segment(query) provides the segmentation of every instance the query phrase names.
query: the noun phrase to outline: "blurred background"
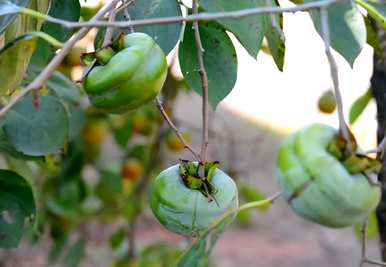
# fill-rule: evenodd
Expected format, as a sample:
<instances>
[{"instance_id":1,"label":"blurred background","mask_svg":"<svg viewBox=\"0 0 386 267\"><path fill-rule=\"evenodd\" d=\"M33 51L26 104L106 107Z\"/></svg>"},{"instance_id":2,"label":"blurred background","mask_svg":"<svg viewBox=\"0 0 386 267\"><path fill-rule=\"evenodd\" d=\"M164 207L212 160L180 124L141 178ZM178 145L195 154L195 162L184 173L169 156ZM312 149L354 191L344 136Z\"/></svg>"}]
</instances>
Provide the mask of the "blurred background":
<instances>
[{"instance_id":1,"label":"blurred background","mask_svg":"<svg viewBox=\"0 0 386 267\"><path fill-rule=\"evenodd\" d=\"M58 206L58 201L50 199L53 194L68 194L72 189L64 189L58 193L48 184L45 190L54 190L44 200L49 209L50 225L43 227L38 241L25 240L18 249L0 252L0 267L34 267L47 266L47 257L51 262L48 266L126 266L168 266L187 245L187 240L164 229L156 220L147 206L147 192L140 198L133 197L133 189L146 175L153 179L156 172L178 162L181 158L190 159L190 154L184 152L178 141L165 125L153 104L140 110L121 116L106 117L91 110L87 110L80 138L87 148L84 156L87 163L82 170L82 183L96 193L91 196L61 202L69 206ZM337 114L325 115L318 110L317 102L321 94L332 87L328 63L324 53L324 45L307 14L284 14L285 23L286 49L284 72L279 72L270 56L261 50L256 60L250 57L234 38L239 60L239 71L235 88L210 116L210 132L209 151L211 160L219 160L222 168L237 180L242 201L250 201L271 195L279 190L276 181L276 153L283 138L291 132L311 123L322 122L334 126L338 125ZM283 200L279 199L268 209L240 213L236 220L221 237L216 246L212 258L213 266L226 267L295 267L354 266L358 264L360 255L360 245L353 229L331 230L301 219L292 212ZM179 66L173 65L166 88L166 110L194 147L199 148L201 133L201 98L185 87L179 76ZM336 52L345 111L347 116L351 104L368 89L372 68L372 48L366 47L359 56L352 69ZM365 149L374 148L376 143L375 103L371 103L352 128L359 144ZM79 66L78 57L74 51L75 58L68 57L60 69L75 81L81 76L83 66ZM93 50L92 41L96 32L92 32L74 50L84 52ZM377 238L370 240L369 255L378 259ZM73 214L66 209L72 209L73 205L94 212L86 215ZM100 5L95 1L87 0L87 6ZM286 1L280 1L282 6L292 5ZM155 159L148 159L159 152ZM132 206L141 206L138 211ZM128 253L136 256L127 258ZM171 63L173 51L169 57ZM148 171L150 165L154 171Z\"/></svg>"}]
</instances>

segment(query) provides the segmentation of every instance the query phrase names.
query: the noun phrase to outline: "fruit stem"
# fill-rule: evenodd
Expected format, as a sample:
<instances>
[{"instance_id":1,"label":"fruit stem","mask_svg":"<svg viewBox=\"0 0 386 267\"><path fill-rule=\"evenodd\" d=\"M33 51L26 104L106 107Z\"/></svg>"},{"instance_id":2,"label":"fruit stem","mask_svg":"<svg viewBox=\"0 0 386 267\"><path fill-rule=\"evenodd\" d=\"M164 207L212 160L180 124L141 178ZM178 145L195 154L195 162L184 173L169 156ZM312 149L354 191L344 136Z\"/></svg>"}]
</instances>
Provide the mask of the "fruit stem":
<instances>
[{"instance_id":1,"label":"fruit stem","mask_svg":"<svg viewBox=\"0 0 386 267\"><path fill-rule=\"evenodd\" d=\"M193 24L195 37L195 41L197 53L197 58L198 70L201 78L202 86L202 133L201 156L201 160L202 166L204 166L207 159L208 141L209 137L208 116L208 78L207 73L205 69L203 57L204 50L202 44L199 29L199 25L198 21L194 21ZM194 15L198 14L198 0L193 0L192 5L192 14ZM205 167L201 167L199 172L200 176L204 177L204 168Z\"/></svg>"},{"instance_id":2,"label":"fruit stem","mask_svg":"<svg viewBox=\"0 0 386 267\"><path fill-rule=\"evenodd\" d=\"M345 121L343 110L343 103L339 85L338 68L335 60L332 54L330 47L330 35L327 7L321 7L320 10L321 18L321 22L322 36L324 41L325 47L325 51L329 64L330 68L330 72L334 87L335 97L337 105L337 110L339 122L339 132L342 136L347 142L347 148L346 150L350 155L353 151L353 147L351 141L349 130L346 122Z\"/></svg>"}]
</instances>

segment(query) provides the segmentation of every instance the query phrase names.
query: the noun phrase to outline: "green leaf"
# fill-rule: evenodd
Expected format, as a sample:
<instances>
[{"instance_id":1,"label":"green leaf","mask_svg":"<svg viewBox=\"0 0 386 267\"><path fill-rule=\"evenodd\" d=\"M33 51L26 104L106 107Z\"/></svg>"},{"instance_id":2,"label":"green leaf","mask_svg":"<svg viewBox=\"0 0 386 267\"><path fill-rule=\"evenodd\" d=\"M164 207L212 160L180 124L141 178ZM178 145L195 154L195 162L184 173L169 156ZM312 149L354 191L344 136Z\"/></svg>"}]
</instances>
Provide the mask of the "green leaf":
<instances>
[{"instance_id":1,"label":"green leaf","mask_svg":"<svg viewBox=\"0 0 386 267\"><path fill-rule=\"evenodd\" d=\"M53 95L69 104L76 105L80 104L82 97L80 89L75 83L62 73L55 71L50 77L46 83L47 88L50 90ZM27 73L28 77L25 80L26 85L31 82L42 72L43 68L30 63Z\"/></svg>"},{"instance_id":2,"label":"green leaf","mask_svg":"<svg viewBox=\"0 0 386 267\"><path fill-rule=\"evenodd\" d=\"M204 51L204 63L206 71L208 75L209 92L209 101L214 108L218 103L224 99L231 91L235 84L237 76L237 56L233 44L223 28L217 24L213 23L206 23L200 25L200 33ZM187 24L185 28L184 39L179 48L179 60L182 72L187 82L192 89L201 95L202 89L201 79L198 71L195 40L192 24Z\"/></svg>"},{"instance_id":3,"label":"green leaf","mask_svg":"<svg viewBox=\"0 0 386 267\"><path fill-rule=\"evenodd\" d=\"M47 196L46 205L49 211L56 215L74 220L78 219L81 213L81 202L85 199L86 195L86 188L84 182L81 177L66 177L67 181L60 184L57 190L50 192Z\"/></svg>"},{"instance_id":4,"label":"green leaf","mask_svg":"<svg viewBox=\"0 0 386 267\"><path fill-rule=\"evenodd\" d=\"M229 221L228 216L226 218L218 222L216 222L215 226L211 229L207 231L196 241L192 245L179 259L175 267L207 267L209 264L209 258L216 243L220 235L221 235Z\"/></svg>"},{"instance_id":5,"label":"green leaf","mask_svg":"<svg viewBox=\"0 0 386 267\"><path fill-rule=\"evenodd\" d=\"M4 129L0 129L0 151L14 158L25 160L41 160L42 158L43 157L38 157L26 155L22 153L17 151L12 145L7 138L3 130Z\"/></svg>"},{"instance_id":6,"label":"green leaf","mask_svg":"<svg viewBox=\"0 0 386 267\"><path fill-rule=\"evenodd\" d=\"M32 222L36 214L35 202L31 186L28 183L23 177L14 172L6 170L0 170L0 245L1 248L10 248L17 247L22 236L26 230L26 221Z\"/></svg>"},{"instance_id":7,"label":"green leaf","mask_svg":"<svg viewBox=\"0 0 386 267\"><path fill-rule=\"evenodd\" d=\"M176 0L156 0L152 1L134 1L127 9L131 19L136 20L167 17L181 17L182 15L180 7ZM182 27L182 23L172 23L174 24L155 25L138 27L134 27L134 32L142 32L146 33L152 37L162 49L167 54L175 47L180 37ZM95 47L100 48L102 44L105 31L105 29L100 29L94 43ZM123 13L119 13L116 17L116 20L121 21L126 21L127 19ZM115 37L121 32L116 31L113 37ZM129 29L124 33L130 33Z\"/></svg>"},{"instance_id":8,"label":"green leaf","mask_svg":"<svg viewBox=\"0 0 386 267\"><path fill-rule=\"evenodd\" d=\"M218 20L218 22L235 35L240 42L252 57L256 58L257 54L260 49L264 36L265 32L264 16L248 16L248 17L237 19L226 19ZM255 8L260 5L260 0L228 1L230 0L201 0L200 4L206 11L211 12L225 12L251 8Z\"/></svg>"},{"instance_id":9,"label":"green leaf","mask_svg":"<svg viewBox=\"0 0 386 267\"><path fill-rule=\"evenodd\" d=\"M36 43L36 39L35 38L31 39L26 39L21 42L18 42L2 52L0 55L0 66L5 66L1 68L0 75L0 80L2 81L0 87L0 95L10 94L15 90L22 80L28 65L30 57L35 49Z\"/></svg>"},{"instance_id":10,"label":"green leaf","mask_svg":"<svg viewBox=\"0 0 386 267\"><path fill-rule=\"evenodd\" d=\"M72 104L77 105L80 103L82 97L81 94L79 87L72 82L71 80L61 73L58 72L54 72L47 82L47 86L53 93L55 95L59 98L64 100Z\"/></svg>"},{"instance_id":11,"label":"green leaf","mask_svg":"<svg viewBox=\"0 0 386 267\"><path fill-rule=\"evenodd\" d=\"M59 0L52 0L51 2L50 9L48 15L53 17L58 18L69 21L78 21L80 17L80 5L79 0L65 0L67 1ZM73 29L69 29L59 24L54 24L46 21L41 30L61 41L65 41L72 35L74 31Z\"/></svg>"},{"instance_id":12,"label":"green leaf","mask_svg":"<svg viewBox=\"0 0 386 267\"><path fill-rule=\"evenodd\" d=\"M282 41L282 35L278 31L273 25L271 17L268 15L264 16L265 22L265 36L267 40L268 46L272 56L279 70L283 71L285 52L285 44L283 39ZM283 14L275 14L276 23L282 30L283 24ZM276 7L280 5L274 0L270 0L270 6Z\"/></svg>"},{"instance_id":13,"label":"green leaf","mask_svg":"<svg viewBox=\"0 0 386 267\"><path fill-rule=\"evenodd\" d=\"M128 7L128 12L133 20L148 19L162 17L182 16L181 10L179 5L176 0L156 0L154 1L136 1ZM173 23L175 24L155 25L140 27L135 27L133 30L146 33L153 37L154 39L164 51L166 55L174 48L178 41L181 32L182 24L180 23Z\"/></svg>"},{"instance_id":14,"label":"green leaf","mask_svg":"<svg viewBox=\"0 0 386 267\"><path fill-rule=\"evenodd\" d=\"M350 0L344 0L332 5L328 9L328 14L330 30L331 46L346 59L352 67L354 62L366 43L366 29L363 17L354 3ZM322 36L321 27L320 12L315 10L310 12L314 25L320 35ZM306 0L305 3L311 2L315 2L315 0Z\"/></svg>"},{"instance_id":15,"label":"green leaf","mask_svg":"<svg viewBox=\"0 0 386 267\"><path fill-rule=\"evenodd\" d=\"M69 241L68 235L66 235L62 237L54 240L54 243L52 248L49 253L48 258L48 262L51 264L56 263L62 255Z\"/></svg>"},{"instance_id":16,"label":"green leaf","mask_svg":"<svg viewBox=\"0 0 386 267\"><path fill-rule=\"evenodd\" d=\"M32 95L23 99L13 107L7 115L4 127L5 132L8 139L17 151L21 152L27 155L38 156L56 153L64 145L68 138L68 118L66 110L62 103L53 96L44 96L40 97L40 103L39 107L34 107Z\"/></svg>"},{"instance_id":17,"label":"green leaf","mask_svg":"<svg viewBox=\"0 0 386 267\"><path fill-rule=\"evenodd\" d=\"M386 29L386 6L383 0L355 0L355 2L364 8L373 19L379 23L382 27Z\"/></svg>"},{"instance_id":18,"label":"green leaf","mask_svg":"<svg viewBox=\"0 0 386 267\"><path fill-rule=\"evenodd\" d=\"M125 232L124 228L119 228L118 230L114 232L110 238L110 247L115 250L116 249L121 246L124 240L125 236Z\"/></svg>"},{"instance_id":19,"label":"green leaf","mask_svg":"<svg viewBox=\"0 0 386 267\"><path fill-rule=\"evenodd\" d=\"M361 96L356 100L355 100L350 109L349 118L349 123L352 124L354 123L363 112L373 97L371 90L372 89L369 89Z\"/></svg>"},{"instance_id":20,"label":"green leaf","mask_svg":"<svg viewBox=\"0 0 386 267\"><path fill-rule=\"evenodd\" d=\"M99 183L96 188L96 192L99 197L104 200L109 200L113 198L118 194L122 192L123 190L122 178L120 174L120 165L118 164L110 164L100 171L100 178Z\"/></svg>"},{"instance_id":21,"label":"green leaf","mask_svg":"<svg viewBox=\"0 0 386 267\"><path fill-rule=\"evenodd\" d=\"M131 119L130 119L132 115L129 113L125 115L114 115L109 117L110 129L111 127L116 142L119 145L123 148L126 148L129 140L133 134L133 129Z\"/></svg>"},{"instance_id":22,"label":"green leaf","mask_svg":"<svg viewBox=\"0 0 386 267\"><path fill-rule=\"evenodd\" d=\"M64 1L60 0L52 0L51 2L50 9L48 15L53 17L58 18L69 21L78 21L80 17L80 5L78 0L68 0ZM55 49L45 42L40 41L39 39L36 50L32 57L31 61L35 64L41 66L45 66L50 59L55 55ZM63 27L62 25L46 22L42 27L42 31L46 33L63 42L67 40L74 32L74 30Z\"/></svg>"},{"instance_id":23,"label":"green leaf","mask_svg":"<svg viewBox=\"0 0 386 267\"><path fill-rule=\"evenodd\" d=\"M20 35L11 41L8 42L4 47L0 49L0 54L6 53L7 49L8 49L15 46L20 45L20 43L27 42L32 41L30 40L36 41L40 38L44 41L48 42L57 47L62 47L62 44L55 39L48 35L43 32L30 32Z\"/></svg>"},{"instance_id":24,"label":"green leaf","mask_svg":"<svg viewBox=\"0 0 386 267\"><path fill-rule=\"evenodd\" d=\"M68 103L67 108L69 123L69 136L68 136L70 141L79 138L83 125L84 126L86 119L85 111L84 110L81 106L76 106Z\"/></svg>"},{"instance_id":25,"label":"green leaf","mask_svg":"<svg viewBox=\"0 0 386 267\"><path fill-rule=\"evenodd\" d=\"M24 7L28 4L29 0L18 0L8 1L0 0L0 34L3 33L3 32L6 28L15 18L20 9L20 7Z\"/></svg>"},{"instance_id":26,"label":"green leaf","mask_svg":"<svg viewBox=\"0 0 386 267\"><path fill-rule=\"evenodd\" d=\"M178 267L208 267L209 257L219 237L222 233L227 225L232 222L234 217L237 213L248 209L255 208L265 207L272 204L272 198L267 198L262 200L251 202L245 204L236 209L228 211L222 215L204 231L201 235L182 255L175 266Z\"/></svg>"},{"instance_id":27,"label":"green leaf","mask_svg":"<svg viewBox=\"0 0 386 267\"><path fill-rule=\"evenodd\" d=\"M72 244L70 248L68 250L63 260L64 266L69 267L78 267L81 260L85 255L85 242L81 239L79 239L79 240Z\"/></svg>"},{"instance_id":28,"label":"green leaf","mask_svg":"<svg viewBox=\"0 0 386 267\"><path fill-rule=\"evenodd\" d=\"M139 266L154 267L158 266L166 267L173 266L177 259L180 255L182 251L178 246L165 242L156 242L147 246L142 249L138 256L138 260Z\"/></svg>"},{"instance_id":29,"label":"green leaf","mask_svg":"<svg viewBox=\"0 0 386 267\"><path fill-rule=\"evenodd\" d=\"M239 187L239 192L241 197L247 202L258 201L262 200L266 198L259 190L254 187L247 185L242 185L240 186Z\"/></svg>"}]
</instances>

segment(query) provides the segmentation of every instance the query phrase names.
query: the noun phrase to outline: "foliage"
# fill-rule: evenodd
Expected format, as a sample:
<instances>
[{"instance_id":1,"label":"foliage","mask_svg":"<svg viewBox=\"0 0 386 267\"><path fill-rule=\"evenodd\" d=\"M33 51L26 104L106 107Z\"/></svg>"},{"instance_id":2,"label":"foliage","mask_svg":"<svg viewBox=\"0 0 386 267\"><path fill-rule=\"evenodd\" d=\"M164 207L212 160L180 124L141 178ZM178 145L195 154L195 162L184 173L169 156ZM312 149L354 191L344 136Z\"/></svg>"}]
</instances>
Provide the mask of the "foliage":
<instances>
[{"instance_id":1,"label":"foliage","mask_svg":"<svg viewBox=\"0 0 386 267\"><path fill-rule=\"evenodd\" d=\"M39 238L43 233L48 233L53 243L47 262L77 267L86 254L87 240L81 231L91 221L107 223L114 227L109 242L114 255L112 266L209 266L211 252L219 237L235 216L241 225L249 224L254 206L264 210L272 201L257 189L237 180L241 202L246 203L237 209L225 209L218 213L213 212L198 237L184 253L182 247L157 241L138 250L134 250L135 226L139 218L149 207L148 193L150 187L157 186L153 178L165 167L163 163L166 153L180 153L187 145L181 144L174 131L170 131L156 107L151 102L156 94L135 106L135 110L129 112L117 106L125 95L118 95L109 108L103 110L90 106L85 93L89 93L93 104L98 96L107 103L113 94L126 86L130 89L134 81L142 79L132 100L142 97L140 90L151 84L162 89L160 94L166 115L173 119L174 102L179 94L187 92L203 95L203 73L197 64L196 30L199 30L203 49L203 64L208 77L208 100L213 109L232 92L238 76L238 56L235 49L236 39L251 57L256 59L265 41L270 54L279 71L284 71L286 46L283 33L286 23L281 13L226 17L208 21L200 21L198 29L193 28L192 21L184 23L178 19L183 14L192 15L193 9L176 0L126 1L127 7L117 9L116 20L121 22L151 20L161 18L161 22L124 28L111 28L114 42L102 48L103 39L110 33L104 27L100 27L96 36L90 34L76 44L65 59L63 53L79 27L67 27L62 23L55 23L45 14L58 19L74 22L89 20L101 6L82 6L78 0L0 0L0 94L1 108L11 103L9 110L0 110L0 248L16 248L23 237ZM332 48L352 66L366 43L370 44L378 55L383 55L381 43L377 38L371 18L380 26L386 28L386 4L377 0L344 0L327 6L329 33ZM216 0L201 0L198 13L206 15L281 6L277 0L250 0L238 1ZM99 63L88 65L91 69L83 83L78 83L81 77L73 75L87 68L80 62L81 54L89 50L94 43L96 52L92 54L96 58L112 48L115 57L120 60L110 72L103 71L95 75L95 70L103 68L103 59L109 62L110 57L99 58ZM122 52L119 34L130 36L132 31L145 33L152 40L146 49L140 40L128 58L118 56ZM156 54L162 55L162 79L166 74L165 54L170 59L166 81L152 80L146 75L139 77L143 71L151 69ZM370 89L357 99L351 107L349 121L354 124L372 98ZM111 86L102 89L107 92L91 94L86 78L92 76L98 84L106 73ZM316 31L324 39L320 9L305 10L310 16ZM377 234L376 219L373 213L370 218L370 237ZM113 160L107 156L109 145L114 145L119 155ZM173 70L178 64L183 77L175 77ZM181 136L191 145L190 134L185 130ZM145 50L150 53L144 62L134 60L137 56L143 60ZM360 163L374 162L367 158L360 158ZM129 71L115 75L125 67L131 67ZM41 84L33 84L43 76L47 75ZM365 9L369 16L364 16L357 7ZM320 3L314 0L304 0L305 4ZM195 179L211 178L201 177L197 168ZM117 115L106 113L113 110L123 113ZM199 180L200 188L209 184ZM209 194L201 200L206 204ZM177 179L182 189L188 189ZM85 62L92 57L82 56ZM176 22L166 23L172 17ZM303 1L293 0L296 5ZM212 187L207 192L216 192Z\"/></svg>"}]
</instances>

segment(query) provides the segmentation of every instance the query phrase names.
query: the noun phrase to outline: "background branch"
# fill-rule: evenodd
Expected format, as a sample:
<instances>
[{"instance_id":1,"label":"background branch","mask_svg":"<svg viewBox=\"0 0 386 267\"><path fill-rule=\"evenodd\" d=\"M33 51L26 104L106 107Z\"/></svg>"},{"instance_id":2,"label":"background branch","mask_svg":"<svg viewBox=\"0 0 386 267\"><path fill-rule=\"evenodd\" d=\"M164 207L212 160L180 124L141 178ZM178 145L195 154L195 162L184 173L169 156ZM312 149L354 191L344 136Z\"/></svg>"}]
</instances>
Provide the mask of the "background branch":
<instances>
[{"instance_id":1,"label":"background branch","mask_svg":"<svg viewBox=\"0 0 386 267\"><path fill-rule=\"evenodd\" d=\"M162 105L162 103L158 96L157 98L156 96L155 103L157 107L160 111L163 117L172 129L180 141L184 146L187 149L191 152L195 159L196 160L199 162L201 161L199 154L188 144L184 138L181 133L170 118L164 109Z\"/></svg>"}]
</instances>

